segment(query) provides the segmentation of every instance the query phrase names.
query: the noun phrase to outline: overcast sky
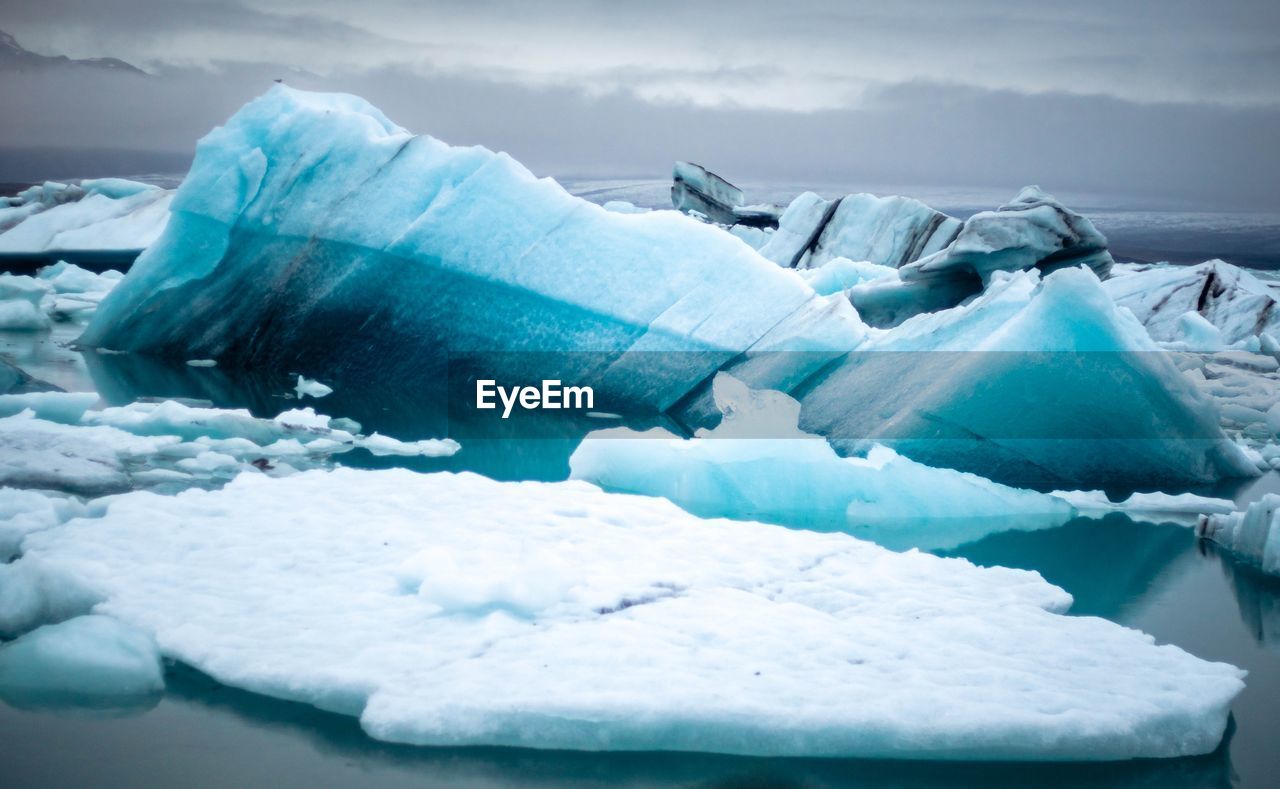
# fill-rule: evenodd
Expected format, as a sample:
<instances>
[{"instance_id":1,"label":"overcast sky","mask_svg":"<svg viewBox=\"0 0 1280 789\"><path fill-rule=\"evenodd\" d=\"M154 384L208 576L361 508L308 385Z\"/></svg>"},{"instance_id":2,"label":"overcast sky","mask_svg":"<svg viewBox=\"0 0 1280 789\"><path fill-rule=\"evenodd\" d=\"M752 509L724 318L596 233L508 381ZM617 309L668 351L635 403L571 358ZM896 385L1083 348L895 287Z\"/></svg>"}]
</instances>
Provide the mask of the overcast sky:
<instances>
[{"instance_id":1,"label":"overcast sky","mask_svg":"<svg viewBox=\"0 0 1280 789\"><path fill-rule=\"evenodd\" d=\"M1256 203L1280 209L1280 3L1275 0L1041 3L976 0L889 2L740 0L730 3L478 0L241 0L0 0L0 26L33 51L77 57L117 56L149 71L151 78L85 73L4 75L0 83L0 146L190 151L195 139L281 75L293 85L361 92L405 127L458 143L480 143L511 152L540 174L663 175L674 158L693 158L733 178L1010 187L1037 181L1047 188L1188 200L1209 207Z\"/></svg>"}]
</instances>

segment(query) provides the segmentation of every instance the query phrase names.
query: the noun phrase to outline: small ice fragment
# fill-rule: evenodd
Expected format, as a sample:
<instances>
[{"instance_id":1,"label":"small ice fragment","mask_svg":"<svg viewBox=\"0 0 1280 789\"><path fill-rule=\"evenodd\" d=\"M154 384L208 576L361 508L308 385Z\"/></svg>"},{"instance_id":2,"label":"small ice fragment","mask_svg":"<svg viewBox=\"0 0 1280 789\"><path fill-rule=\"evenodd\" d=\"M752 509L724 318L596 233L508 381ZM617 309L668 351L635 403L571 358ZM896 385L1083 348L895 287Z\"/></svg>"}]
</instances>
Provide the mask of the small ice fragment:
<instances>
[{"instance_id":1,"label":"small ice fragment","mask_svg":"<svg viewBox=\"0 0 1280 789\"><path fill-rule=\"evenodd\" d=\"M308 379L301 375L298 375L295 390L299 399L308 395L314 398L322 398L334 392L332 388L314 379Z\"/></svg>"},{"instance_id":2,"label":"small ice fragment","mask_svg":"<svg viewBox=\"0 0 1280 789\"><path fill-rule=\"evenodd\" d=\"M210 359L192 359L186 361L186 365L193 367L215 367L217 364L216 360Z\"/></svg>"}]
</instances>

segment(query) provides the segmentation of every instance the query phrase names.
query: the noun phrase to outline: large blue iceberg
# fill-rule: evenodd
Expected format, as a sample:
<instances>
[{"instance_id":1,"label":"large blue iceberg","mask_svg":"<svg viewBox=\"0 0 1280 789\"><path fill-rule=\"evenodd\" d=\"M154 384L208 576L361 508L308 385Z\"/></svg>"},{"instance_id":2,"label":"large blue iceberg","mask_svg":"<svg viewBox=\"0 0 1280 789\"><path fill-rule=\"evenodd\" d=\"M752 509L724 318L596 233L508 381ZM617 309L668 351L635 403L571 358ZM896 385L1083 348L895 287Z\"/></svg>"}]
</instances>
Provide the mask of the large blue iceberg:
<instances>
[{"instance_id":1,"label":"large blue iceberg","mask_svg":"<svg viewBox=\"0 0 1280 789\"><path fill-rule=\"evenodd\" d=\"M336 380L394 381L414 392L454 375L458 355L501 352L473 371L517 384L545 376L593 386L599 399L639 412L667 413L688 429L718 421L709 382L725 370L753 388L786 391L802 403L802 427L829 436L843 453L864 452L867 439L884 439L909 458L977 472L996 480L1060 487L1201 482L1255 471L1217 426L1215 410L1158 351L1138 322L1120 317L1089 268L1006 272L1000 262L955 257L962 228L911 200L868 203L888 223L864 235L850 212L841 239L898 249L902 231L916 239L910 257L958 261L941 268L986 287L970 304L917 316L886 332L869 327L844 292L820 297L800 275L770 261L729 233L672 211L618 214L570 196L552 179L538 179L508 156L410 134L357 96L306 93L281 86L250 103L200 142L193 168L174 199L168 228L100 307L80 341L88 346L218 362L220 366L286 369ZM1073 365L1066 380L1054 365L1027 373L1028 356L1010 352L1136 352L1121 368ZM1030 344L988 342L997 328ZM951 279L940 275L909 284L927 290ZM1014 431L1002 431L1000 419L1016 414ZM948 421L941 435L932 417L941 412ZM1020 213L1061 214L1043 206ZM1063 436L1085 439L1064 447Z\"/></svg>"}]
</instances>

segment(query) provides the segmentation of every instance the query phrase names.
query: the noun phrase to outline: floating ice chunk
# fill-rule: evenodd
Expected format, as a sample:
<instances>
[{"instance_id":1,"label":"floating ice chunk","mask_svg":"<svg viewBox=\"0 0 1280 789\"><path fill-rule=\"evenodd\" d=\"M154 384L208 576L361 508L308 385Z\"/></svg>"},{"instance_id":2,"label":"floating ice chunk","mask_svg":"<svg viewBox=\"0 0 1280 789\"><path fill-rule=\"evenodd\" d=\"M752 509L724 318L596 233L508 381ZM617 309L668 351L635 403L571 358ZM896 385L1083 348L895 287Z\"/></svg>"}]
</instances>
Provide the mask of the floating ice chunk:
<instances>
[{"instance_id":1,"label":"floating ice chunk","mask_svg":"<svg viewBox=\"0 0 1280 789\"><path fill-rule=\"evenodd\" d=\"M38 307L23 299L13 299L5 301L0 301L0 331L43 331L51 328L51 322L47 315Z\"/></svg>"},{"instance_id":2,"label":"floating ice chunk","mask_svg":"<svg viewBox=\"0 0 1280 789\"><path fill-rule=\"evenodd\" d=\"M106 616L88 615L41 627L0 648L0 697L14 706L150 706L164 689L163 669L155 642L144 632Z\"/></svg>"},{"instance_id":3,"label":"floating ice chunk","mask_svg":"<svg viewBox=\"0 0 1280 789\"><path fill-rule=\"evenodd\" d=\"M185 362L190 367L207 368L216 367L217 363L216 360L208 359L192 359Z\"/></svg>"},{"instance_id":4,"label":"floating ice chunk","mask_svg":"<svg viewBox=\"0 0 1280 789\"><path fill-rule=\"evenodd\" d=\"M360 717L364 729L379 739L429 745L495 745L598 750L692 750L763 755L979 759L1122 759L1209 753L1221 740L1231 701L1243 687L1239 669L1202 660L1100 618L1059 616L1070 598L1035 574L915 553L898 554L847 536L693 517L661 499L606 494L584 483L500 483L474 475L340 469L275 479L242 474L221 491L189 491L170 497L137 492L108 500L102 518L77 520L27 537L27 556L76 568L79 580L104 598L98 610L151 633L165 656L191 665L227 684Z\"/></svg>"},{"instance_id":5,"label":"floating ice chunk","mask_svg":"<svg viewBox=\"0 0 1280 789\"><path fill-rule=\"evenodd\" d=\"M295 390L296 396L300 399L305 396L310 396L314 398L322 398L332 393L334 389L316 380L308 379L298 374Z\"/></svg>"},{"instance_id":6,"label":"floating ice chunk","mask_svg":"<svg viewBox=\"0 0 1280 789\"><path fill-rule=\"evenodd\" d=\"M866 535L892 547L950 547L1002 529L1058 526L1074 515L1070 504L1040 493L1010 488L971 474L924 466L877 445L866 458L840 458L825 440L798 430L799 404L781 392L753 391L723 372L714 381L715 400L723 416L719 427L702 431L692 440L681 439L659 428L640 433L623 427L592 432L570 458L571 477L592 482L610 490L664 497L697 515L757 519L824 530L881 527Z\"/></svg>"},{"instance_id":7,"label":"floating ice chunk","mask_svg":"<svg viewBox=\"0 0 1280 789\"><path fill-rule=\"evenodd\" d=\"M39 273L39 279L49 284L56 293L65 294L104 293L110 291L123 277L122 272L111 270L100 273L95 273L65 261L60 261L52 265L42 268Z\"/></svg>"},{"instance_id":8,"label":"floating ice chunk","mask_svg":"<svg viewBox=\"0 0 1280 789\"><path fill-rule=\"evenodd\" d=\"M1274 575L1280 575L1280 525L1280 494L1267 494L1261 499L1250 504L1245 511L1226 514L1209 514L1201 517L1196 526L1196 535L1221 545L1244 561L1260 567L1262 571Z\"/></svg>"},{"instance_id":9,"label":"floating ice chunk","mask_svg":"<svg viewBox=\"0 0 1280 789\"><path fill-rule=\"evenodd\" d=\"M1104 287L1116 303L1131 310L1157 341L1168 342L1182 340L1181 317L1189 312L1196 313L1219 329L1222 341L1229 345L1266 333L1280 333L1280 312L1272 288L1246 270L1219 260L1212 260L1193 266L1171 265L1118 265Z\"/></svg>"},{"instance_id":10,"label":"floating ice chunk","mask_svg":"<svg viewBox=\"0 0 1280 789\"><path fill-rule=\"evenodd\" d=\"M40 279L23 275L15 275L7 273L0 273L0 302L22 301L38 307L47 294L53 289L50 284Z\"/></svg>"},{"instance_id":11,"label":"floating ice chunk","mask_svg":"<svg viewBox=\"0 0 1280 789\"><path fill-rule=\"evenodd\" d=\"M842 454L858 454L874 442L884 443L920 463L971 471L1009 484L1076 488L1116 484L1122 480L1136 487L1207 483L1224 477L1257 475L1256 467L1221 430L1217 406L1154 344L1132 314L1115 306L1091 270L1072 267L1040 277L1039 272L997 273L981 296L959 308L913 317L894 329L874 333L840 364L829 365L802 388L802 428L828 437Z\"/></svg>"},{"instance_id":12,"label":"floating ice chunk","mask_svg":"<svg viewBox=\"0 0 1280 789\"><path fill-rule=\"evenodd\" d=\"M1235 503L1229 499L1207 497L1194 494L1136 493L1119 502L1111 501L1103 491L1054 491L1051 495L1068 502L1079 511L1087 513L1113 511L1122 511L1137 520L1148 519L1152 516L1162 520L1193 520L1199 515L1207 513L1231 513Z\"/></svg>"},{"instance_id":13,"label":"floating ice chunk","mask_svg":"<svg viewBox=\"0 0 1280 789\"><path fill-rule=\"evenodd\" d=\"M356 445L378 456L394 455L399 456L415 456L442 457L454 455L461 448L459 443L451 439L428 439L410 442L405 442L374 432L368 436L356 439Z\"/></svg>"},{"instance_id":14,"label":"floating ice chunk","mask_svg":"<svg viewBox=\"0 0 1280 789\"><path fill-rule=\"evenodd\" d=\"M165 445L178 443L178 438L144 438L107 427L77 427L62 425L36 418L32 412L27 411L0 420L0 484L16 487L63 490L85 495L100 495L127 490L132 486L125 464L128 459L155 454Z\"/></svg>"},{"instance_id":15,"label":"floating ice chunk","mask_svg":"<svg viewBox=\"0 0 1280 789\"><path fill-rule=\"evenodd\" d=\"M0 395L0 417L9 417L30 410L36 417L66 424L76 424L91 407L99 401L97 393L44 392L28 392L26 393Z\"/></svg>"},{"instance_id":16,"label":"floating ice chunk","mask_svg":"<svg viewBox=\"0 0 1280 789\"><path fill-rule=\"evenodd\" d=\"M140 402L97 410L88 410L98 399L96 394L48 392L0 396L0 462L0 483L25 488L59 488L91 496L126 490L136 486L170 483L185 478L189 485L201 480L221 481L243 470L273 471L266 459L288 459L291 466L324 466L332 455L362 447L375 454L440 457L454 454L461 446L450 439L428 439L406 442L377 434L359 435L360 424L347 419L332 419L309 408L289 410L272 419L255 418L249 411L193 406L174 401Z\"/></svg>"},{"instance_id":17,"label":"floating ice chunk","mask_svg":"<svg viewBox=\"0 0 1280 789\"><path fill-rule=\"evenodd\" d=\"M676 209L687 213L694 212L714 222L726 225L733 225L737 219L733 209L745 203L743 191L716 174L696 164L678 161L674 164L671 197L672 204Z\"/></svg>"},{"instance_id":18,"label":"floating ice chunk","mask_svg":"<svg viewBox=\"0 0 1280 789\"><path fill-rule=\"evenodd\" d=\"M790 268L817 268L836 258L867 261L896 268L941 249L953 239L961 226L960 221L932 209L919 201L903 197L878 197L868 194L854 194L829 201L810 191L794 199L779 220L778 230L761 249L761 254L782 266Z\"/></svg>"},{"instance_id":19,"label":"floating ice chunk","mask_svg":"<svg viewBox=\"0 0 1280 789\"><path fill-rule=\"evenodd\" d=\"M0 396L11 394L23 394L54 391L59 387L29 375L21 369L0 358ZM0 407L0 416L9 415ZM23 409L19 408L14 413Z\"/></svg>"},{"instance_id":20,"label":"floating ice chunk","mask_svg":"<svg viewBox=\"0 0 1280 789\"><path fill-rule=\"evenodd\" d=\"M1018 271L1035 267L1048 271L1060 268L1084 265L1105 277L1113 263L1105 239L1088 219L1067 209L1057 200L1034 186L1027 186L1013 200L993 211L978 213L966 220L945 249L900 264L900 274L905 281L968 276L987 282L995 271Z\"/></svg>"}]
</instances>

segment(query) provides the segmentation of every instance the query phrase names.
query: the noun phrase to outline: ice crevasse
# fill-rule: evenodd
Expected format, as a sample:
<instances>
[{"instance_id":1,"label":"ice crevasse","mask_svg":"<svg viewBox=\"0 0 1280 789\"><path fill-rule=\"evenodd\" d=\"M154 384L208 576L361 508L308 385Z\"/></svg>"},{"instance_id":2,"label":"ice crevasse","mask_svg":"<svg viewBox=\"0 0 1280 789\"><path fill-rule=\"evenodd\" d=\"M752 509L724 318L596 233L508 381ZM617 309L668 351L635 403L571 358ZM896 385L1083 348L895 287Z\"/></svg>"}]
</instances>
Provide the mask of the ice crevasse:
<instances>
[{"instance_id":1,"label":"ice crevasse","mask_svg":"<svg viewBox=\"0 0 1280 789\"><path fill-rule=\"evenodd\" d=\"M357 96L303 92L280 86L251 102L200 142L193 167L173 201L171 222L97 311L80 341L89 346L294 370L323 370L334 382L361 376L415 387L438 385L445 354L493 351L592 352L561 354L554 371L530 367L531 354L508 354L482 372L514 383L550 377L593 386L600 399L670 414L692 428L716 419L710 379L723 369L753 387L789 392L803 405L802 428L829 437L842 454L862 452L864 438L895 438L894 450L925 463L978 471L1001 481L1057 487L1203 482L1256 471L1222 435L1208 401L1198 400L1173 365L1148 360L1130 364L1127 374L1086 368L1042 402L1027 402L1017 367L986 351L1019 351L1011 339L1027 337L1033 351L1157 351L1140 325L1119 315L1090 270L992 272L986 291L973 304L918 316L885 333L867 326L844 294L820 296L797 273L783 269L725 232L671 211L619 215L571 196L552 180L536 178L510 157L480 148L458 148L403 130ZM867 350L969 352L961 365L941 354L920 354L898 387L878 387L882 374L866 368ZM993 415L1017 413L1016 443L991 432ZM1090 443L1063 448L1061 434L1098 420L1105 424L1084 436ZM933 397L948 399L946 435L938 436ZM1118 438L1107 429L1134 415ZM1125 413L1110 417L1101 394ZM997 327L1004 344L987 342Z\"/></svg>"},{"instance_id":2,"label":"ice crevasse","mask_svg":"<svg viewBox=\"0 0 1280 789\"><path fill-rule=\"evenodd\" d=\"M358 717L366 731L382 740L431 745L494 745L595 750L689 750L761 755L984 759L1088 760L1178 756L1212 751L1220 740L1243 674L1099 618L1063 616L1071 597L1030 571L989 568L915 552L897 553L849 536L695 517L660 499L606 493L583 482L501 483L471 474L339 470L303 472L280 480L242 474L220 491L191 490L169 497L141 491L103 499L93 514L28 534L22 559L5 567L11 583L78 587L100 613L152 639L163 657L189 663L225 684Z\"/></svg>"}]
</instances>

